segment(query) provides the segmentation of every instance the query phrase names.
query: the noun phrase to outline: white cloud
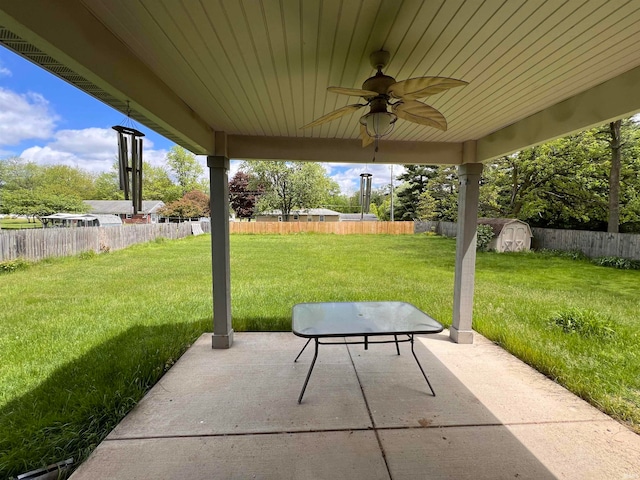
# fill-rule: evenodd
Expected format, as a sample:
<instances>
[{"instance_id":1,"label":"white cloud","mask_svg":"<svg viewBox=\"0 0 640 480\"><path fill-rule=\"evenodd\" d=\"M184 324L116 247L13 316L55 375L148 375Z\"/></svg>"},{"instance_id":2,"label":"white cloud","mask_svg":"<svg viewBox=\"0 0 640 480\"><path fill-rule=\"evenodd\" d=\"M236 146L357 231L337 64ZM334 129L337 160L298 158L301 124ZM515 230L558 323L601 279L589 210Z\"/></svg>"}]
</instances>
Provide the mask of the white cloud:
<instances>
[{"instance_id":1,"label":"white cloud","mask_svg":"<svg viewBox=\"0 0 640 480\"><path fill-rule=\"evenodd\" d=\"M58 116L50 110L49 103L42 95L35 93L20 94L0 87L0 146L16 145L25 140L32 139L46 139L52 136Z\"/></svg>"},{"instance_id":2,"label":"white cloud","mask_svg":"<svg viewBox=\"0 0 640 480\"><path fill-rule=\"evenodd\" d=\"M76 130L60 130L55 133L52 141L43 146L34 146L24 150L20 156L26 160L44 165L63 164L79 168L96 173L110 170L117 159L117 133L111 129L99 128L87 128ZM165 165L166 150L153 150L153 142L145 138L143 145L143 160L155 166Z\"/></svg>"},{"instance_id":3,"label":"white cloud","mask_svg":"<svg viewBox=\"0 0 640 480\"><path fill-rule=\"evenodd\" d=\"M0 76L12 76L12 72L8 69L5 67L0 65Z\"/></svg>"},{"instance_id":4,"label":"white cloud","mask_svg":"<svg viewBox=\"0 0 640 480\"><path fill-rule=\"evenodd\" d=\"M391 165L387 164L376 164L372 163L366 164L323 164L327 170L330 177L340 185L341 193L349 195L360 189L360 175L365 172L372 174L372 187L376 189L390 184L391 180ZM398 185L399 181L395 178L404 171L403 165L393 165L393 169L394 185Z\"/></svg>"}]
</instances>

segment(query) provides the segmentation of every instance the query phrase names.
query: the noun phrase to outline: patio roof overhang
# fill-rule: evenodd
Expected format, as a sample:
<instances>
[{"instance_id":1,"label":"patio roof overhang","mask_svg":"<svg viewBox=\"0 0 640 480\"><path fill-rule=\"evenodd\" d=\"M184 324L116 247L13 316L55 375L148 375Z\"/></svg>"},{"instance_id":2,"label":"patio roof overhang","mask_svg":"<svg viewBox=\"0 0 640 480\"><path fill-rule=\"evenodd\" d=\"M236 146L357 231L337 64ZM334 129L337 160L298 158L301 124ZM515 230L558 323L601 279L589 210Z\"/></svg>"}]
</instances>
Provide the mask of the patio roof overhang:
<instances>
[{"instance_id":1,"label":"patio roof overhang","mask_svg":"<svg viewBox=\"0 0 640 480\"><path fill-rule=\"evenodd\" d=\"M198 154L215 155L214 132L222 131L233 138L227 146L230 158L269 158L359 162L371 155L358 141L360 112L307 131L298 127L355 99L326 92L329 84L358 88L373 72L367 56L382 47L392 53L386 72L399 79L425 75L440 75L463 79L470 85L430 97L428 103L445 113L450 128L445 132L401 121L382 145L381 163L461 163L460 156L432 154L426 143L460 152L461 142L477 141L476 161L485 161L546 140L640 111L640 4L631 0L570 0L561 2L443 1L364 1L284 2L96 0L67 0L63 2L1 0L0 9L1 40L4 45L122 112L130 101L133 118Z\"/></svg>"},{"instance_id":2,"label":"patio roof overhang","mask_svg":"<svg viewBox=\"0 0 640 480\"><path fill-rule=\"evenodd\" d=\"M371 160L371 147L363 150L359 138L358 112L313 129L301 130L300 126L355 99L327 92L330 85L360 88L362 82L374 73L368 58L370 53L383 48L392 54L385 73L400 80L420 76L446 76L466 80L470 85L434 95L427 102L445 114L450 128L445 132L403 121L381 142L377 162L386 163L460 165L461 190L460 201L454 328L457 314L466 318L470 332L477 185L483 162L563 135L640 112L640 3L635 0L498 1L452 0L428 1L363 0L279 1L68 0L55 2L44 0L0 0L0 43L124 113L128 102L134 119L197 154L209 154L213 197L221 228L228 217L224 212L228 159L268 159L363 163ZM221 282L218 293L228 289L228 226L211 247L226 250L226 261L214 267L214 282ZM213 314L230 317L229 297L214 300L222 310Z\"/></svg>"}]
</instances>

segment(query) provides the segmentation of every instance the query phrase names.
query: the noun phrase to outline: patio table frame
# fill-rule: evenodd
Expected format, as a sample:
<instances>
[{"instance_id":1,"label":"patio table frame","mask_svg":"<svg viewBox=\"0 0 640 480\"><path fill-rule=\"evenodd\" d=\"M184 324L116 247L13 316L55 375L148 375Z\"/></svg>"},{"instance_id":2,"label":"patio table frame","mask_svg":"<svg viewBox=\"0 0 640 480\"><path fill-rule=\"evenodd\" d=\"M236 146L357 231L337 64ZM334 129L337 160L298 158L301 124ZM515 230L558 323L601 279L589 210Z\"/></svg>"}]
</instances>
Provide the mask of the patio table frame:
<instances>
[{"instance_id":1,"label":"patio table frame","mask_svg":"<svg viewBox=\"0 0 640 480\"><path fill-rule=\"evenodd\" d=\"M295 364L310 342L314 340L314 355L298 400L300 405L316 362L320 345L363 345L367 351L369 344L395 343L397 354L400 355L399 343L410 342L412 354L434 398L436 394L414 350L414 334L432 334L441 332L444 328L441 324L413 305L405 302L327 302L323 303L303 303L294 305L292 315L292 330L294 334L307 340L295 359ZM401 315L390 323L387 318L381 318L380 314L387 315L396 311ZM393 336L394 340L371 340L368 338L380 336ZM363 341L346 341L347 337L363 337ZM343 338L340 342L321 340L328 338ZM304 319L304 313L311 313L312 319ZM398 339L398 336L407 338Z\"/></svg>"}]
</instances>

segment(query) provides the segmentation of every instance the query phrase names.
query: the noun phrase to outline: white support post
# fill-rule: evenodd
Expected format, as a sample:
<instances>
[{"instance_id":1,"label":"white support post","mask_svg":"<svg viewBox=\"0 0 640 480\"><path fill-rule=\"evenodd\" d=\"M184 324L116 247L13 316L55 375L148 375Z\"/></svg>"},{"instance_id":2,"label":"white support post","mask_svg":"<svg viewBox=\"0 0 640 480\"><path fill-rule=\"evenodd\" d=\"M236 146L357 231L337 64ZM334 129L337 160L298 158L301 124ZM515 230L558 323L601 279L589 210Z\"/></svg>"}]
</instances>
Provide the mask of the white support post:
<instances>
[{"instance_id":1,"label":"white support post","mask_svg":"<svg viewBox=\"0 0 640 480\"><path fill-rule=\"evenodd\" d=\"M230 348L233 343L233 333L231 317L230 276L229 210L229 190L228 181L229 159L225 156L207 156L207 164L209 168L210 180L211 240L213 287L213 327L212 348L217 349Z\"/></svg>"},{"instance_id":2,"label":"white support post","mask_svg":"<svg viewBox=\"0 0 640 480\"><path fill-rule=\"evenodd\" d=\"M458 217L454 290L453 322L450 331L450 337L455 343L469 344L473 343L472 318L475 270L476 248L477 217L479 197L479 186L483 165L479 163L469 163L458 166L460 187L458 197ZM475 142L468 147L475 149Z\"/></svg>"}]
</instances>

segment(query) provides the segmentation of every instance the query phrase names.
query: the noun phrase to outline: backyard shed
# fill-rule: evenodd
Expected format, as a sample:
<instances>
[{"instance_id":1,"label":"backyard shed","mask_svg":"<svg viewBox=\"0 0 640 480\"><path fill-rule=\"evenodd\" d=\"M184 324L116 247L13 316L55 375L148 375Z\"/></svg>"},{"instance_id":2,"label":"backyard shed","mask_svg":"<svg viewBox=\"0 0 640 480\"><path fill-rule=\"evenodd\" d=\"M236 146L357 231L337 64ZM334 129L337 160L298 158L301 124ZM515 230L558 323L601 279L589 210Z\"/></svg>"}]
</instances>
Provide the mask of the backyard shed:
<instances>
[{"instance_id":1,"label":"backyard shed","mask_svg":"<svg viewBox=\"0 0 640 480\"><path fill-rule=\"evenodd\" d=\"M488 225L493 229L494 236L488 246L489 250L494 250L498 252L513 252L530 250L532 234L528 224L517 219L501 218L478 218L478 225Z\"/></svg>"}]
</instances>

